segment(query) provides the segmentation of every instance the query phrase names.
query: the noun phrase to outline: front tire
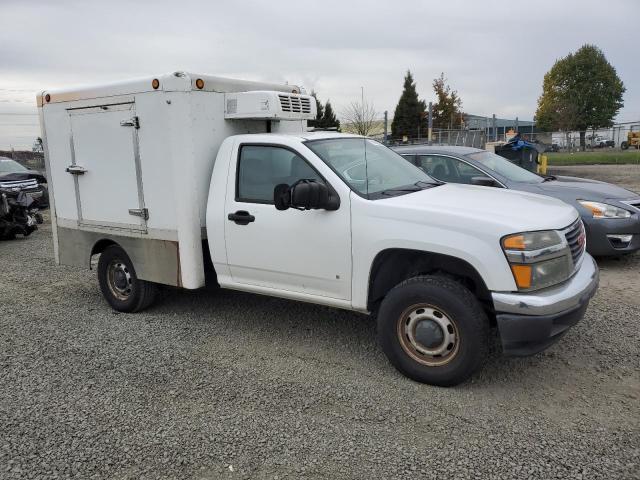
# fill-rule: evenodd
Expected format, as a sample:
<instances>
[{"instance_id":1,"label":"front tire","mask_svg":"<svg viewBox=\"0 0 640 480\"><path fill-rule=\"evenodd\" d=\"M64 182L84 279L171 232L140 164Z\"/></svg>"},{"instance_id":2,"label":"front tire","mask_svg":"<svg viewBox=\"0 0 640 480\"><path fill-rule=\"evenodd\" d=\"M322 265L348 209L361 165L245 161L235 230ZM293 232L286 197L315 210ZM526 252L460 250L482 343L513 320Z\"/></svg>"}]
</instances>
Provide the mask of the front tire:
<instances>
[{"instance_id":1,"label":"front tire","mask_svg":"<svg viewBox=\"0 0 640 480\"><path fill-rule=\"evenodd\" d=\"M112 308L118 311L128 313L141 311L151 305L155 299L157 291L157 285L151 282L138 279L132 262L124 250L120 246L111 245L102 252L98 264L98 278L102 294Z\"/></svg>"},{"instance_id":2,"label":"front tire","mask_svg":"<svg viewBox=\"0 0 640 480\"><path fill-rule=\"evenodd\" d=\"M383 300L378 315L378 338L384 352L390 361L401 373L418 382L447 387L456 385L466 380L482 366L488 354L489 322L479 303L470 291L456 281L446 277L429 275L411 278L394 287Z\"/></svg>"}]
</instances>

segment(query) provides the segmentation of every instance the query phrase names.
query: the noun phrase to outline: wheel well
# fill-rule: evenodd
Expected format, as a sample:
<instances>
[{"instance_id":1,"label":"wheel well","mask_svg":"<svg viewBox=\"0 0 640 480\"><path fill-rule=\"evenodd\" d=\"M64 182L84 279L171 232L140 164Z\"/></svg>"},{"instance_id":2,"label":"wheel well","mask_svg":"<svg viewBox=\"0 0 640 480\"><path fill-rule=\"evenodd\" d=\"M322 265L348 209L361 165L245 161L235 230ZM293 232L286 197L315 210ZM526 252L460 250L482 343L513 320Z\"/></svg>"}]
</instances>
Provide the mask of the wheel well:
<instances>
[{"instance_id":1,"label":"wheel well","mask_svg":"<svg viewBox=\"0 0 640 480\"><path fill-rule=\"evenodd\" d=\"M94 244L91 251L89 261L89 267L91 270L91 260L94 255L102 253L106 248L112 245L119 245L115 241L108 239L101 239Z\"/></svg>"},{"instance_id":2,"label":"wheel well","mask_svg":"<svg viewBox=\"0 0 640 480\"><path fill-rule=\"evenodd\" d=\"M405 280L419 275L432 274L441 274L454 279L466 287L484 304L490 302L491 296L481 276L473 266L464 260L452 256L430 252L402 249L388 249L379 253L374 260L370 273L367 305L369 311L375 311L385 296L392 288Z\"/></svg>"}]
</instances>

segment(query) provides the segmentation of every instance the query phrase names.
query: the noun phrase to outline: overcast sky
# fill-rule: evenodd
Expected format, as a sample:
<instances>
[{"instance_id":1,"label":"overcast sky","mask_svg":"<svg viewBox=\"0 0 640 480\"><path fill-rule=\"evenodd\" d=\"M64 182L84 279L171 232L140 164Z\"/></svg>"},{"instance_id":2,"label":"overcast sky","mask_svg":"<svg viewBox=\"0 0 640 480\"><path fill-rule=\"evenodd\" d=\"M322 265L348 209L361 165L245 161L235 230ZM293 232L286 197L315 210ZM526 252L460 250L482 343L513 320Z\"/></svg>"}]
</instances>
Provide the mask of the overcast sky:
<instances>
[{"instance_id":1,"label":"overcast sky","mask_svg":"<svg viewBox=\"0 0 640 480\"><path fill-rule=\"evenodd\" d=\"M38 131L34 96L38 90L88 83L96 83L181 70L241 78L299 84L318 93L323 102L329 97L338 113L351 101L360 99L361 88L377 110L393 112L399 98L406 69L412 70L421 98L433 101L432 80L442 72L461 96L465 113L532 120L544 75L555 60L589 42L600 47L617 70L627 89L618 121L640 121L639 0L506 2L502 1L470 1L408 2L397 0L387 2L325 1L321 2L241 0L237 1L89 0L0 0L0 146L30 146Z\"/></svg>"}]
</instances>

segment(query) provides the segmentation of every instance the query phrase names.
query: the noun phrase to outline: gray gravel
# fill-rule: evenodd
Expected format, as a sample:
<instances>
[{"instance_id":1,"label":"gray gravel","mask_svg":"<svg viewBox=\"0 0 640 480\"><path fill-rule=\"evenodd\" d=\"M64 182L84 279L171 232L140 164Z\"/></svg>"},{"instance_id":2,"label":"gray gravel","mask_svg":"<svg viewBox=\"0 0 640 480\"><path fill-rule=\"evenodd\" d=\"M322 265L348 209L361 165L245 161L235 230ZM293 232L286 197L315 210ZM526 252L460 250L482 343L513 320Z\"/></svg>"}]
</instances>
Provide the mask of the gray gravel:
<instances>
[{"instance_id":1,"label":"gray gravel","mask_svg":"<svg viewBox=\"0 0 640 480\"><path fill-rule=\"evenodd\" d=\"M388 363L374 340L374 324L368 317L332 309L228 291L166 291L162 301L144 313L133 315L117 314L101 299L94 272L53 265L50 229L47 225L28 239L0 243L0 478L335 478L584 478L640 478L640 309L636 303L617 300L606 287L597 294L584 321L547 352L529 359L506 359L495 356L478 376L455 390L415 384L398 374ZM637 273L640 255L624 261ZM615 264L608 264L605 274L615 274Z\"/></svg>"}]
</instances>

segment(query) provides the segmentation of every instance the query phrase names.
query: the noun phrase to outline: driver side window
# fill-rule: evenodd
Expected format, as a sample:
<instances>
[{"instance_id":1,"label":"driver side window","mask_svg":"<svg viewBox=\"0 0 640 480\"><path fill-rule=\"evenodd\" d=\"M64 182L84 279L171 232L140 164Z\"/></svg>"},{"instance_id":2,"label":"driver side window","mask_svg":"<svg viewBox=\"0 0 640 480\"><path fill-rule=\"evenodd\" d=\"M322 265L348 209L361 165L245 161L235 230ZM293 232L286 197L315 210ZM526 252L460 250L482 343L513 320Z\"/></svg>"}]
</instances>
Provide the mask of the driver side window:
<instances>
[{"instance_id":1,"label":"driver side window","mask_svg":"<svg viewBox=\"0 0 640 480\"><path fill-rule=\"evenodd\" d=\"M243 202L273 204L274 186L284 183L290 185L301 179L312 179L324 184L324 181L316 171L301 157L294 152L285 148L265 145L246 145L241 147L238 161L237 174L236 200Z\"/></svg>"}]
</instances>

